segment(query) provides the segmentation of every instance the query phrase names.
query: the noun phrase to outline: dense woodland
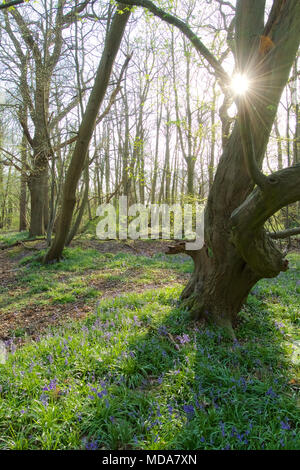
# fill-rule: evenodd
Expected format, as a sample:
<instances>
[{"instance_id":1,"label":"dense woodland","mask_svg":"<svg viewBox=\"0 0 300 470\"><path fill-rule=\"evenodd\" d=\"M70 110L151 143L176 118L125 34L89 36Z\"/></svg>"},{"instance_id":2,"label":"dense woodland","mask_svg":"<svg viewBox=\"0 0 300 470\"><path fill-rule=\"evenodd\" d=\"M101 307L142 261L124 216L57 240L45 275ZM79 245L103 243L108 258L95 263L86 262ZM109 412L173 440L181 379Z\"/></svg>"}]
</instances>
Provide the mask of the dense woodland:
<instances>
[{"instance_id":1,"label":"dense woodland","mask_svg":"<svg viewBox=\"0 0 300 470\"><path fill-rule=\"evenodd\" d=\"M236 110L232 89L224 90L214 72L189 41L177 28L166 24L146 11L136 10L129 20L97 119L87 158L77 187L74 221L81 216L83 222L95 216L97 206L105 201L113 201L121 194L127 194L130 203L178 202L190 197L203 201L207 198L222 151L236 118ZM2 229L29 230L32 236L51 234L56 220L66 173L92 86L113 12L113 6L106 2L87 1L83 2L59 2L42 1L1 12L1 110L0 225ZM184 19L205 42L207 46L230 75L234 74L233 46L235 8L229 2L172 2L172 12ZM283 94L271 134L264 164L264 172L268 174L299 162L299 85L298 56L296 55L286 88ZM297 224L297 211L291 207L279 221L286 228ZM33 206L40 201L43 208L42 214Z\"/></svg>"},{"instance_id":2,"label":"dense woodland","mask_svg":"<svg viewBox=\"0 0 300 470\"><path fill-rule=\"evenodd\" d=\"M7 295L10 283L26 281L37 303L28 304L13 294L9 302L20 314L19 321L5 315L10 315L4 300L0 335L5 341L20 337L35 337L45 327L36 319L44 315L44 304L53 301L53 321L51 306L46 315L46 323L55 324L62 317L77 319L72 306L74 301L80 318L93 314L98 289L104 297L130 291L135 281L143 292L140 301L131 296L128 304L104 302L100 310L104 316L85 327L97 332L111 310L115 309L119 333L123 328L122 311L140 304L138 317L127 316L132 327L142 324L147 315L169 309L180 298L178 310L171 310L158 328L158 343L164 334L177 353L171 357L174 365L181 362L180 350L189 347L192 330L196 336L204 324L212 325L211 349L209 354L204 343L198 347L209 355L222 358L234 367L225 342L248 337L252 341L251 325L242 322L255 321L254 336L262 325L262 342L275 341L284 329L274 305L266 318L263 316L262 298L271 306L273 298L268 286L276 286L289 315L285 333L296 342L299 335L300 111L299 110L299 87L300 0L129 0L124 3L104 0L8 0L0 5L0 294ZM187 250L182 240L113 243L96 240L97 210L101 204L111 203L117 210L120 196L127 196L128 204L205 205L204 247L196 251ZM85 417L85 427L71 438L59 437L59 448L247 448L248 443L252 449L277 447L272 438L249 444L246 430L243 435L231 430L231 440L224 442L228 415L220 416L221 441L211 440L198 429L206 426L213 433L217 424L203 420L195 428L192 441L164 427L165 439L141 427L134 430L137 442L126 427L115 435L111 427L119 410L102 426L106 437L100 446L94 427L95 416ZM282 405L278 446L297 448L297 421L291 397ZM148 366L154 376L164 377L165 368L152 364L148 353L141 356L146 368L137 372L128 362L128 380L117 378L130 391L143 377ZM3 448L55 448L55 444L50 430L49 438L32 443L17 430L18 438L4 437ZM180 402L189 424L198 409L216 407L218 392L198 406ZM245 376L256 366L259 357L251 354ZM148 297L147 285L162 287L162 293ZM80 272L85 281L68 279L68 272ZM217 369L204 377L204 389L208 391L209 374L227 374ZM284 282L288 282L292 293L290 301L284 294ZM96 340L96 336L86 345L86 357L89 356ZM19 281L10 281L11 272L21 269ZM115 346L109 351L113 378ZM270 336L267 322L275 321L275 334ZM79 338L69 341L74 356ZM88 365L77 373L90 378ZM268 365L268 346L260 352ZM275 415L271 408L265 414L270 423ZM100 278L84 278L98 269ZM35 318L31 312L41 305L41 312ZM256 304L252 293L262 290ZM51 356L51 338L45 347ZM224 334L225 346L216 346ZM256 416L255 406L248 412ZM290 433L288 437L282 435L283 429ZM61 273L60 288L56 276Z\"/></svg>"}]
</instances>

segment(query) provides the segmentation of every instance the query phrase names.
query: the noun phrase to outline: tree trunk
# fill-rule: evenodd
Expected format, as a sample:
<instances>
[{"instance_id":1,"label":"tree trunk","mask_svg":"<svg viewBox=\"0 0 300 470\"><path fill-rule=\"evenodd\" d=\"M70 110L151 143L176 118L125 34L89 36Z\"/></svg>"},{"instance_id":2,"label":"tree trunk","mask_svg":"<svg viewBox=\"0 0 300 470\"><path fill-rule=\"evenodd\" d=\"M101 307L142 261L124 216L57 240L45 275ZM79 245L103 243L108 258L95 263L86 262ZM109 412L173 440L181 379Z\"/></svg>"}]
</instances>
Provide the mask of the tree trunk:
<instances>
[{"instance_id":1,"label":"tree trunk","mask_svg":"<svg viewBox=\"0 0 300 470\"><path fill-rule=\"evenodd\" d=\"M4 202L4 173L3 166L0 162L0 229L2 229L4 224L3 216Z\"/></svg>"},{"instance_id":2,"label":"tree trunk","mask_svg":"<svg viewBox=\"0 0 300 470\"><path fill-rule=\"evenodd\" d=\"M43 170L37 174L33 174L29 176L28 180L28 184L31 198L30 223L29 237L33 237L40 236L45 234L45 223L44 219L45 211L45 190L47 183L47 171Z\"/></svg>"},{"instance_id":3,"label":"tree trunk","mask_svg":"<svg viewBox=\"0 0 300 470\"><path fill-rule=\"evenodd\" d=\"M300 164L277 172L270 176L271 185L277 181L267 194L257 187L253 190L253 185L247 173L237 162L241 157L242 151L238 130L236 129L223 155L209 196L205 214L205 246L199 251L190 251L186 252L194 259L194 272L181 297L185 306L191 310L194 318L204 318L225 327L232 332L231 326L235 324L238 314L250 291L257 281L263 278L272 278L288 268L288 263L263 229L264 222L282 207L299 199L300 195L299 179L300 175ZM239 167L239 180L237 173Z\"/></svg>"},{"instance_id":4,"label":"tree trunk","mask_svg":"<svg viewBox=\"0 0 300 470\"><path fill-rule=\"evenodd\" d=\"M117 11L114 16L107 36L102 56L98 68L95 80L79 130L78 137L68 170L67 171L63 194L61 210L58 227L55 239L44 259L45 263L51 262L61 258L63 250L71 224L74 207L77 186L84 167L85 159L96 122L97 116L108 86L114 61L118 52L128 19L130 15L130 11L124 9L124 4L117 4ZM119 13L123 10L123 14Z\"/></svg>"},{"instance_id":5,"label":"tree trunk","mask_svg":"<svg viewBox=\"0 0 300 470\"><path fill-rule=\"evenodd\" d=\"M27 230L26 211L26 191L27 185L26 180L25 167L27 159L27 140L24 134L22 140L21 158L22 164L22 172L20 178L20 188L19 211L19 232Z\"/></svg>"},{"instance_id":6,"label":"tree trunk","mask_svg":"<svg viewBox=\"0 0 300 470\"><path fill-rule=\"evenodd\" d=\"M187 167L187 193L189 196L193 196L194 194L194 182L195 164L196 162L194 158L193 157L189 157L186 159Z\"/></svg>"},{"instance_id":7,"label":"tree trunk","mask_svg":"<svg viewBox=\"0 0 300 470\"><path fill-rule=\"evenodd\" d=\"M273 174L268 178L261 174L265 187L254 186L253 176L261 167L272 126L275 118L280 98L288 79L289 73L299 46L300 3L293 0L287 2L275 0L267 25L263 26L264 2L253 0L239 0L237 4L236 25L236 58L240 71L252 76L254 92L249 98L246 131L242 135L240 125L243 111L242 104L238 102L238 118L226 147L220 160L214 181L210 191L205 212L205 246L199 251L188 252L194 260L195 268L191 279L181 295L185 305L190 308L196 318L203 317L226 327L231 331L239 312L251 289L260 278L273 277L288 268L288 263L263 228L267 219L282 207L300 199L300 165L281 170ZM257 52L257 39L272 26L272 40L275 46L270 53L263 57ZM280 16L275 23L272 13L280 5ZM269 24L271 18L273 25Z\"/></svg>"},{"instance_id":8,"label":"tree trunk","mask_svg":"<svg viewBox=\"0 0 300 470\"><path fill-rule=\"evenodd\" d=\"M90 186L89 181L89 156L87 153L86 160L86 165L84 169L84 191L80 207L75 221L74 224L69 233L66 242L66 246L69 246L73 239L77 233L81 223L84 212L85 209L88 202L88 198Z\"/></svg>"}]
</instances>

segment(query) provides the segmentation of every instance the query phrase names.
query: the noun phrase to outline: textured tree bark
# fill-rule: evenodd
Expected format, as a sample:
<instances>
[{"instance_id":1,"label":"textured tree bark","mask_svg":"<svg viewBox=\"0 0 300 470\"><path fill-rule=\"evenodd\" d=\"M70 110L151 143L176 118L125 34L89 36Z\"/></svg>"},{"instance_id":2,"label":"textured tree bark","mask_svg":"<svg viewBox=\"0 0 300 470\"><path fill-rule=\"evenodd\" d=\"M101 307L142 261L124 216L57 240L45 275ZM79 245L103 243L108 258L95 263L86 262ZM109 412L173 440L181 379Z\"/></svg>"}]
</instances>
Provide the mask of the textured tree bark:
<instances>
[{"instance_id":1,"label":"textured tree bark","mask_svg":"<svg viewBox=\"0 0 300 470\"><path fill-rule=\"evenodd\" d=\"M66 242L66 246L69 246L77 233L80 226L84 211L88 202L89 188L89 157L87 153L86 161L86 165L84 169L84 191L83 196L79 210L75 221L74 224L69 233Z\"/></svg>"},{"instance_id":2,"label":"textured tree bark","mask_svg":"<svg viewBox=\"0 0 300 470\"><path fill-rule=\"evenodd\" d=\"M45 234L45 222L44 218L45 212L45 189L47 181L47 173L45 169L44 169L35 174L31 174L28 179L28 185L30 193L31 202L30 221L29 238L33 237L40 236Z\"/></svg>"},{"instance_id":3,"label":"textured tree bark","mask_svg":"<svg viewBox=\"0 0 300 470\"><path fill-rule=\"evenodd\" d=\"M3 166L0 162L0 229L4 228L3 227L3 213L4 196L3 177Z\"/></svg>"},{"instance_id":4,"label":"textured tree bark","mask_svg":"<svg viewBox=\"0 0 300 470\"><path fill-rule=\"evenodd\" d=\"M282 92L287 82L292 65L299 47L300 2L292 0L287 2L275 0L269 19L265 27L263 21L265 2L260 0L238 0L236 15L236 59L239 71L246 74L253 82L253 92L249 91L249 100L245 109L244 101L239 103L237 120L219 163L213 184L210 191L205 212L205 244L201 251L187 252L194 259L194 272L181 297L183 304L189 308L195 318L205 318L225 327L233 335L232 325L236 322L239 312L251 289L260 278L272 277L289 268L284 256L276 247L271 238L264 230L264 224L270 216L285 206L300 199L300 165L281 170L266 178L260 171L267 144ZM275 46L267 55L261 56L257 40L272 28L272 39ZM280 11L280 18L274 19L274 11ZM240 127L241 119L246 120ZM258 185L254 188L255 179Z\"/></svg>"},{"instance_id":5,"label":"textured tree bark","mask_svg":"<svg viewBox=\"0 0 300 470\"><path fill-rule=\"evenodd\" d=\"M27 157L27 140L24 134L22 140L21 160L22 162L22 172L20 178L20 188L19 211L19 231L24 231L27 229L26 210L26 193L27 185L25 172L25 168Z\"/></svg>"},{"instance_id":6,"label":"textured tree bark","mask_svg":"<svg viewBox=\"0 0 300 470\"><path fill-rule=\"evenodd\" d=\"M195 318L203 317L225 327L232 332L231 326L235 324L238 314L250 291L259 279L276 277L280 272L288 269L288 262L272 241L273 236L266 233L263 227L267 219L281 208L300 199L300 164L274 173L271 177L272 181L272 188L266 192L257 187L245 198L244 202L232 211L233 204L229 200L222 212L222 199L226 202L226 192L214 182L206 210L206 231L205 235L206 243L202 250L193 252L187 252L194 260L194 272L188 284L182 293L181 297L185 306L189 308ZM230 173L228 168L229 173L218 172L217 177L222 179L225 188L225 183ZM298 229L294 233L300 233ZM229 154L233 155L228 148Z\"/></svg>"}]
</instances>

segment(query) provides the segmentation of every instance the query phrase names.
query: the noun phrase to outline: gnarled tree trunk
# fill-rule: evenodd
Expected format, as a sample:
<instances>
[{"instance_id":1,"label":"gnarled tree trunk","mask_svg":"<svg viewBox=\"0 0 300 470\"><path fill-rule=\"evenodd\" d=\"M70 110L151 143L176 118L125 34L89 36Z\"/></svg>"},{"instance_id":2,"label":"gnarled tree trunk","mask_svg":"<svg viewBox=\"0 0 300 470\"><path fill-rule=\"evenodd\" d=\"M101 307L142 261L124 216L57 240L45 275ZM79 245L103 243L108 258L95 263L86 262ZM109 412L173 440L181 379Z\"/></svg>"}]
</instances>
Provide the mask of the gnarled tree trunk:
<instances>
[{"instance_id":1,"label":"gnarled tree trunk","mask_svg":"<svg viewBox=\"0 0 300 470\"><path fill-rule=\"evenodd\" d=\"M272 241L274 237L265 232L264 225L268 218L283 207L300 199L300 164L281 170L267 177L261 171L264 156L282 92L287 83L290 71L299 48L300 36L300 2L296 0L274 0L266 25L264 19L266 4L265 0L237 0L235 20L235 58L238 72L246 75L251 85L246 97L236 102L238 109L236 123L223 151L209 195L205 213L205 245L200 251L186 251L194 260L194 273L180 297L196 318L204 317L231 330L238 314L251 289L260 278L274 277L288 268L288 262ZM221 65L185 22L157 7L149 0L134 0L127 3L146 7L155 15L180 29L191 41L199 53L203 55L216 73L226 94L231 81ZM171 248L169 254L185 251L181 243L179 249Z\"/></svg>"},{"instance_id":2,"label":"gnarled tree trunk","mask_svg":"<svg viewBox=\"0 0 300 470\"><path fill-rule=\"evenodd\" d=\"M193 275L181 296L184 304L190 308L196 318L204 317L231 329L243 304L252 288L260 278L273 277L288 268L288 262L274 244L271 238L264 230L264 224L268 218L282 207L300 199L300 165L281 170L268 177L264 176L260 171L264 155L282 91L287 82L290 70L299 46L300 12L300 4L296 1L275 1L267 25L263 27L264 1L240 0L237 5L236 24L236 39L237 63L240 71L252 79L248 101L242 100L238 104L238 115L236 124L221 158L209 196L205 214L205 245L199 252L187 252L193 257L195 266ZM273 48L266 53L259 49L259 36L265 36L271 27L272 33ZM245 112L246 123L242 134L239 122ZM274 12L277 7L279 18L274 19ZM254 179L257 185L254 189Z\"/></svg>"}]
</instances>

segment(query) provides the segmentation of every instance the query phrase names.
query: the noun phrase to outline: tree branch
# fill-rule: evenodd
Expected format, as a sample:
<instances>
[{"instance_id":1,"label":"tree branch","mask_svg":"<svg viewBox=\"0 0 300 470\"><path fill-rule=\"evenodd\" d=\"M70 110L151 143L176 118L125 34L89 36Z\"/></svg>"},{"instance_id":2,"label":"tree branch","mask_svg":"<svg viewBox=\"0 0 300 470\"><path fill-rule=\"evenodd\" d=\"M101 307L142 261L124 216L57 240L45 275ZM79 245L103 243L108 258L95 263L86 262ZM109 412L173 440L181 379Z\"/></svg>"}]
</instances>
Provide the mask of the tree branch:
<instances>
[{"instance_id":1,"label":"tree branch","mask_svg":"<svg viewBox=\"0 0 300 470\"><path fill-rule=\"evenodd\" d=\"M175 26L189 39L196 49L206 60L213 69L217 77L223 82L222 85L230 84L230 78L219 62L215 57L206 47L202 42L186 23L177 17L165 11L158 7L153 3L149 0L126 0L126 4L134 6L139 6L147 9L156 16L160 18L164 21L171 25Z\"/></svg>"},{"instance_id":2,"label":"tree branch","mask_svg":"<svg viewBox=\"0 0 300 470\"><path fill-rule=\"evenodd\" d=\"M24 133L26 137L28 142L33 149L33 138L31 136L26 122L20 116L19 121L22 127Z\"/></svg>"},{"instance_id":3,"label":"tree branch","mask_svg":"<svg viewBox=\"0 0 300 470\"><path fill-rule=\"evenodd\" d=\"M25 2L25 0L13 0L7 3L3 4L0 5L0 10L9 8Z\"/></svg>"},{"instance_id":4,"label":"tree branch","mask_svg":"<svg viewBox=\"0 0 300 470\"><path fill-rule=\"evenodd\" d=\"M109 112L115 100L115 99L121 88L121 82L126 69L132 57L132 53L126 57L126 58L121 70L120 75L117 81L116 87L113 91L110 97L108 104L103 112L97 119L96 124L97 125L100 123Z\"/></svg>"},{"instance_id":5,"label":"tree branch","mask_svg":"<svg viewBox=\"0 0 300 470\"><path fill-rule=\"evenodd\" d=\"M84 0L80 5L76 6L68 13L62 17L62 23L65 25L69 25L74 21L75 21L78 16L88 5L88 4L92 4L92 5L97 1L95 0Z\"/></svg>"},{"instance_id":6,"label":"tree branch","mask_svg":"<svg viewBox=\"0 0 300 470\"><path fill-rule=\"evenodd\" d=\"M296 228L287 229L285 230L276 232L268 233L269 237L273 239L282 239L287 238L293 236L299 235L300 233L300 227L296 227Z\"/></svg>"},{"instance_id":7,"label":"tree branch","mask_svg":"<svg viewBox=\"0 0 300 470\"><path fill-rule=\"evenodd\" d=\"M0 151L4 152L7 156L6 158L8 159L9 163L8 165L5 161L1 161L0 163L4 164L9 166L10 165L14 166L20 173L25 175L27 178L27 175L21 167L16 164L14 160L15 160L22 164L22 161L13 154L2 147L0 147ZM30 168L28 164L26 163L25 162L25 166L28 171L30 171Z\"/></svg>"},{"instance_id":8,"label":"tree branch","mask_svg":"<svg viewBox=\"0 0 300 470\"><path fill-rule=\"evenodd\" d=\"M273 277L287 269L288 264L283 255L277 248L272 241L271 237L267 234L263 228L265 223L272 215L285 206L300 200L300 164L275 172L270 178L275 178L276 184L272 185L267 191L263 191L257 186L248 197L231 215L231 240L240 254L251 269L261 277Z\"/></svg>"},{"instance_id":9,"label":"tree branch","mask_svg":"<svg viewBox=\"0 0 300 470\"><path fill-rule=\"evenodd\" d=\"M238 117L240 130L241 140L243 150L244 158L247 170L254 183L258 185L262 190L267 190L271 183L272 185L272 180L262 173L257 163L258 160L262 160L255 154L255 149L250 120L245 97L241 97L239 101L239 112ZM248 106L250 106L249 102Z\"/></svg>"},{"instance_id":10,"label":"tree branch","mask_svg":"<svg viewBox=\"0 0 300 470\"><path fill-rule=\"evenodd\" d=\"M32 52L36 63L41 64L42 59L41 58L41 54L37 43L34 39L32 33L28 27L28 26L21 15L18 10L13 10L12 14L18 26L21 35L25 43Z\"/></svg>"}]
</instances>

